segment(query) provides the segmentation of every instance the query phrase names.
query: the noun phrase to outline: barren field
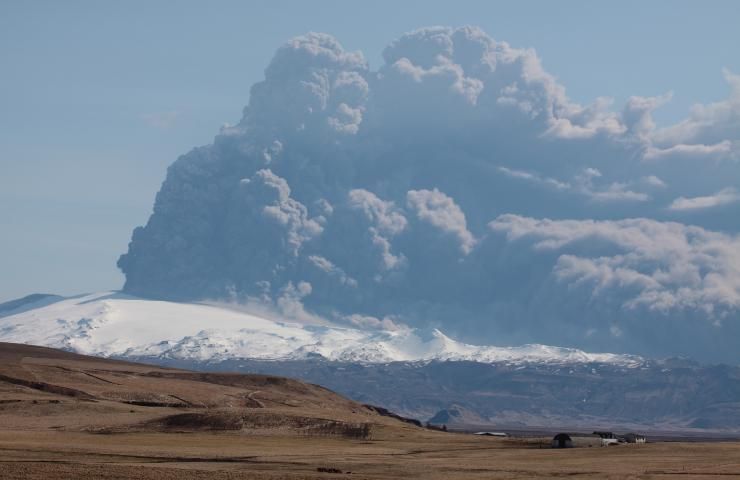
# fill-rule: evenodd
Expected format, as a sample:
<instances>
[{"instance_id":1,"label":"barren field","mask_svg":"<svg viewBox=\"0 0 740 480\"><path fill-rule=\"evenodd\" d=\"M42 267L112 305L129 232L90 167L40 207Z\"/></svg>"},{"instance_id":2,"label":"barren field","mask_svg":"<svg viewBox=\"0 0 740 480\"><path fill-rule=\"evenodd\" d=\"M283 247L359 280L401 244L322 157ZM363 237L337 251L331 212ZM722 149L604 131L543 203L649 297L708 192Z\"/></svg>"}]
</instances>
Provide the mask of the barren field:
<instances>
[{"instance_id":1,"label":"barren field","mask_svg":"<svg viewBox=\"0 0 740 480\"><path fill-rule=\"evenodd\" d=\"M130 434L100 435L80 433L3 431L0 435L0 477L16 479L87 478L123 479L289 479L320 478L373 479L467 479L568 477L573 478L690 478L694 479L740 477L740 444L655 444L601 448L560 450L523 448L508 441L457 434L430 434L423 432L380 432L377 438L367 441L324 438L296 438L288 436L256 436L228 433L204 434Z\"/></svg>"},{"instance_id":2,"label":"barren field","mask_svg":"<svg viewBox=\"0 0 740 480\"><path fill-rule=\"evenodd\" d=\"M42 348L0 344L0 478L7 479L344 479L472 479L565 477L580 478L740 478L740 443L666 443L560 450L546 448L546 441L505 439L429 431L381 414L317 386L286 379L256 375L204 374L84 357Z\"/></svg>"}]
</instances>

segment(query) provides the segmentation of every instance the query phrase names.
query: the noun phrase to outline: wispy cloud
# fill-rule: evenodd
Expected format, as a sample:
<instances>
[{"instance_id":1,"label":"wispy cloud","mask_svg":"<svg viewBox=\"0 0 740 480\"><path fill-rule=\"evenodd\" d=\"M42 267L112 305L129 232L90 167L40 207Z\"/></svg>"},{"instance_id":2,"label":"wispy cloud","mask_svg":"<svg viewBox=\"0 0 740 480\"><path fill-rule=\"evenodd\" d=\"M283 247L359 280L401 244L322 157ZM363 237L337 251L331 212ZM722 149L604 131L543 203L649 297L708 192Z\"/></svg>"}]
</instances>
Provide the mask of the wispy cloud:
<instances>
[{"instance_id":1,"label":"wispy cloud","mask_svg":"<svg viewBox=\"0 0 740 480\"><path fill-rule=\"evenodd\" d=\"M680 197L674 200L669 207L670 210L677 211L686 211L713 208L734 203L740 201L740 193L734 188L726 188L712 195L695 197L690 198L684 197Z\"/></svg>"},{"instance_id":2,"label":"wispy cloud","mask_svg":"<svg viewBox=\"0 0 740 480\"><path fill-rule=\"evenodd\" d=\"M591 200L601 202L624 201L635 201L642 202L650 199L648 194L629 189L634 184L641 183L652 186L664 185L660 179L654 176L645 177L638 182L615 182L608 184L597 185L593 179L602 178L602 173L594 168L586 168L569 182L562 181L554 178L543 176L537 173L503 167L498 167L498 171L512 178L526 181L559 191L576 193L587 197Z\"/></svg>"},{"instance_id":3,"label":"wispy cloud","mask_svg":"<svg viewBox=\"0 0 740 480\"><path fill-rule=\"evenodd\" d=\"M559 190L570 190L572 187L569 183L560 181L556 179L542 176L538 174L530 172L503 167L498 167L498 170L502 173L512 178L520 179L547 186Z\"/></svg>"}]
</instances>

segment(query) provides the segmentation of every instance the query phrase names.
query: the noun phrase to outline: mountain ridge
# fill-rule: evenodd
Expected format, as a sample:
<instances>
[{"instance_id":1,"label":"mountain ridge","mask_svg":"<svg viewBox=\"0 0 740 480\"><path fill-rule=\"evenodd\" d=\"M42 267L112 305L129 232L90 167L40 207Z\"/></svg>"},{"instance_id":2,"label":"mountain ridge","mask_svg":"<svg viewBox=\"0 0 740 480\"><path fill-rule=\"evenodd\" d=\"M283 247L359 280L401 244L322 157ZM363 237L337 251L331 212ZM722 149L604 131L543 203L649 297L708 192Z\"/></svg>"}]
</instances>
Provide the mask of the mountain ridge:
<instances>
[{"instance_id":1,"label":"mountain ridge","mask_svg":"<svg viewBox=\"0 0 740 480\"><path fill-rule=\"evenodd\" d=\"M41 345L101 356L140 357L159 357L183 360L222 361L237 359L287 360L308 358L318 355L329 360L364 363L407 362L437 360L526 363L610 363L636 367L645 361L641 356L605 353L588 353L578 349L531 344L514 347L477 346L455 341L436 328L426 331L408 329L382 330L335 324L289 320L273 320L233 308L204 303L182 303L144 299L117 292L101 292L73 297L56 297L56 301L27 306L25 310L0 317L0 340Z\"/></svg>"}]
</instances>

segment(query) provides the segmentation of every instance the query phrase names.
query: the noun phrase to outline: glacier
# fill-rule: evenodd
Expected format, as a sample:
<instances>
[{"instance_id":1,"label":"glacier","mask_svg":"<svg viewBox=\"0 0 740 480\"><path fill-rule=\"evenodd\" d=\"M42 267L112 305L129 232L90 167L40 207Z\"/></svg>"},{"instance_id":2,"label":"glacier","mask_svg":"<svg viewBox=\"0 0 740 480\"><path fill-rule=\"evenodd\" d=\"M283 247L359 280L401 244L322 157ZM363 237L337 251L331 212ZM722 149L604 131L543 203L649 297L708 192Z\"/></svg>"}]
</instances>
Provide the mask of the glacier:
<instances>
[{"instance_id":1,"label":"glacier","mask_svg":"<svg viewBox=\"0 0 740 480\"><path fill-rule=\"evenodd\" d=\"M606 353L588 353L577 349L534 344L512 347L470 345L454 340L437 329L424 330L407 328L396 330L381 330L353 328L317 319L310 321L271 319L262 314L249 313L240 305L176 302L145 299L114 291L108 291L68 297L41 298L10 311L0 312L0 341L30 344L63 349L83 354L121 358L158 358L213 363L239 359L270 360L294 360L318 358L334 361L371 364L397 362L452 361L470 361L484 363L530 364L535 363L558 364L599 363L633 367L643 364L644 359L640 356Z\"/></svg>"}]
</instances>

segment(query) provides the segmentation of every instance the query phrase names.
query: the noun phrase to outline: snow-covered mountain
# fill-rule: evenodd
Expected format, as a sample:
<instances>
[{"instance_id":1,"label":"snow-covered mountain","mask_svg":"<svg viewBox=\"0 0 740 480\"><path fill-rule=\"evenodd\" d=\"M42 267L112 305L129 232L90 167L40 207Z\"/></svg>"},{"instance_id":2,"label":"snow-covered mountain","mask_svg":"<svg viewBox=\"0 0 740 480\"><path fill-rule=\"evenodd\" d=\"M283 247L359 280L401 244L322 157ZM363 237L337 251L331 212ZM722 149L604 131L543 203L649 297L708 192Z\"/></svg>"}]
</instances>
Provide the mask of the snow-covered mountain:
<instances>
[{"instance_id":1,"label":"snow-covered mountain","mask_svg":"<svg viewBox=\"0 0 740 480\"><path fill-rule=\"evenodd\" d=\"M233 306L192 303L180 303L142 299L117 292L104 292L70 297L36 295L4 304L0 307L0 341L32 344L65 349L81 353L101 356L162 358L200 362L220 362L237 359L276 360L296 360L312 358L361 363L409 362L439 360L463 360L484 363L542 363L553 364L602 363L625 366L636 366L644 362L640 357L605 353L588 353L575 349L538 345L511 347L475 346L455 341L436 329L428 332L406 329L393 331L362 329L317 322L276 321L246 312Z\"/></svg>"}]
</instances>

